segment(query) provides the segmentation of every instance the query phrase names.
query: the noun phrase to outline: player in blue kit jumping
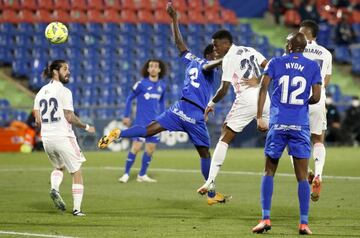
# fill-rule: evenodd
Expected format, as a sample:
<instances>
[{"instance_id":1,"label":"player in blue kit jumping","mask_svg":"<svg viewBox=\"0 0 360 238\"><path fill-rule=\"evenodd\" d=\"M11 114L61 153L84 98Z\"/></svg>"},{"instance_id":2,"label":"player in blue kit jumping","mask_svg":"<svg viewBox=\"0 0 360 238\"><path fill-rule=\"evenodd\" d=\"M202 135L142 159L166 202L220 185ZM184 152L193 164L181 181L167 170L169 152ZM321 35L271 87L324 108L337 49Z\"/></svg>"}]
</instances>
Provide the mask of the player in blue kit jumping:
<instances>
[{"instance_id":1,"label":"player in blue kit jumping","mask_svg":"<svg viewBox=\"0 0 360 238\"><path fill-rule=\"evenodd\" d=\"M209 173L211 158L209 150L210 144L210 137L205 122L204 115L204 111L211 97L214 81L214 68L221 64L221 59L214 60L214 53L212 45L208 45L204 51L204 58L197 57L190 52L183 41L179 28L177 16L177 12L173 8L171 3L168 2L167 11L172 20L172 30L176 45L180 52L181 60L186 66L184 85L181 99L175 103L146 127L142 126L134 126L126 130L113 129L108 135L102 137L98 144L99 148L104 148L113 141L119 138L150 137L166 130L173 131L182 131L187 132L192 142L196 148L201 159L201 171L206 181ZM227 201L228 197L214 191L209 192L207 201L209 205L217 203L223 203Z\"/></svg>"},{"instance_id":2,"label":"player in blue kit jumping","mask_svg":"<svg viewBox=\"0 0 360 238\"><path fill-rule=\"evenodd\" d=\"M302 33L293 33L288 36L287 40L286 49L287 55L280 57L273 58L266 67L262 81L258 99L257 120L258 129L265 132L268 128L267 123L263 120L262 115L268 87L271 80L273 85L274 90L271 96L270 117L269 129L266 140L265 147L265 172L261 184L262 221L251 230L255 233L261 233L271 229L270 216L271 202L273 190L274 177L278 164L280 158L286 146L288 147L288 153L294 157L294 168L298 184L298 197L300 205L300 217L299 234L311 235L312 233L308 226L308 218L310 195L310 187L307 180L308 164L311 153L310 131L309 124L309 104L314 104L318 102L320 98L321 88L321 82L320 69L317 63L304 57L303 52L307 43L305 37ZM309 97L312 89L312 95L309 99Z\"/></svg>"},{"instance_id":3,"label":"player in blue kit jumping","mask_svg":"<svg viewBox=\"0 0 360 238\"><path fill-rule=\"evenodd\" d=\"M131 122L130 116L131 112L131 105L133 100L136 99L136 116L133 125L140 125L144 126L149 124L152 121L160 114L165 111L165 104L164 95L166 88L165 83L161 80L166 73L166 66L161 60L155 59L149 59L144 65L141 72L143 79L137 82L136 82L127 98L123 121L124 125L129 127ZM137 182L158 182L154 179L150 178L147 174L147 170L149 166L156 147L160 140L159 136L156 135L151 137L145 138L138 137L133 139L132 146L129 152L125 165L125 171L122 177L120 177L118 181L124 183L128 183L131 168L136 158L137 153L141 150L143 143L145 143L145 147L143 155L141 168L137 177Z\"/></svg>"}]
</instances>

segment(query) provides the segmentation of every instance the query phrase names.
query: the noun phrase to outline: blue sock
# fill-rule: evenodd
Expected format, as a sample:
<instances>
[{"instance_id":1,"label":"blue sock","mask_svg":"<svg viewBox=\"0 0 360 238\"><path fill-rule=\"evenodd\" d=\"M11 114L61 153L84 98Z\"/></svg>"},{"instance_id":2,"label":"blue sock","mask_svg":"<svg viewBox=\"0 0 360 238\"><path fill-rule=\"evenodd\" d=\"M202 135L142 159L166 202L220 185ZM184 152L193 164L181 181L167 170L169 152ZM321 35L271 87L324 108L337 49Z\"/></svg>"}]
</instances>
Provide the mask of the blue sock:
<instances>
[{"instance_id":1,"label":"blue sock","mask_svg":"<svg viewBox=\"0 0 360 238\"><path fill-rule=\"evenodd\" d=\"M203 175L205 180L207 180L208 179L211 162L211 159L209 158L202 158L200 159L201 161L201 169L202 175ZM208 191L207 195L212 198L213 197L217 194L216 193L213 189L213 191Z\"/></svg>"},{"instance_id":2,"label":"blue sock","mask_svg":"<svg viewBox=\"0 0 360 238\"><path fill-rule=\"evenodd\" d=\"M149 156L145 151L142 158L142 166L140 170L139 175L141 176L145 175L150 164L152 158L150 154Z\"/></svg>"},{"instance_id":3,"label":"blue sock","mask_svg":"<svg viewBox=\"0 0 360 238\"><path fill-rule=\"evenodd\" d=\"M134 126L128 129L124 130L121 131L120 137L126 138L141 137L145 137L147 131L145 127L141 126Z\"/></svg>"},{"instance_id":4,"label":"blue sock","mask_svg":"<svg viewBox=\"0 0 360 238\"><path fill-rule=\"evenodd\" d=\"M134 154L131 152L129 152L128 155L125 166L125 173L129 175L130 174L130 170L132 166L135 161L136 157L136 154Z\"/></svg>"},{"instance_id":5,"label":"blue sock","mask_svg":"<svg viewBox=\"0 0 360 238\"><path fill-rule=\"evenodd\" d=\"M308 217L310 198L310 186L307 180L303 180L303 181L298 182L298 197L300 205L300 224L308 224Z\"/></svg>"},{"instance_id":6,"label":"blue sock","mask_svg":"<svg viewBox=\"0 0 360 238\"><path fill-rule=\"evenodd\" d=\"M262 215L262 219L270 219L271 202L272 198L273 189L274 177L272 176L264 176L262 177L261 190L261 195Z\"/></svg>"}]
</instances>

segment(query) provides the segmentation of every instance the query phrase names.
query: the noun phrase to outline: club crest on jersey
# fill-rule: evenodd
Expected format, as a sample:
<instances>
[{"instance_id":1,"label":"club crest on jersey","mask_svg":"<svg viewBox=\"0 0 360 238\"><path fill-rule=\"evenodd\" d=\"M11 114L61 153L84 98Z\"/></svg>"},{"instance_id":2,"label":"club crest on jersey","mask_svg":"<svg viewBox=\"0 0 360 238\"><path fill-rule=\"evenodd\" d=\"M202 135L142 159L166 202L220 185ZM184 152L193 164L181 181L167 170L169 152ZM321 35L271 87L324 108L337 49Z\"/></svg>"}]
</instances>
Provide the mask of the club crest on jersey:
<instances>
[{"instance_id":1,"label":"club crest on jersey","mask_svg":"<svg viewBox=\"0 0 360 238\"><path fill-rule=\"evenodd\" d=\"M158 86L157 90L160 94L162 91L162 90L161 86Z\"/></svg>"}]
</instances>

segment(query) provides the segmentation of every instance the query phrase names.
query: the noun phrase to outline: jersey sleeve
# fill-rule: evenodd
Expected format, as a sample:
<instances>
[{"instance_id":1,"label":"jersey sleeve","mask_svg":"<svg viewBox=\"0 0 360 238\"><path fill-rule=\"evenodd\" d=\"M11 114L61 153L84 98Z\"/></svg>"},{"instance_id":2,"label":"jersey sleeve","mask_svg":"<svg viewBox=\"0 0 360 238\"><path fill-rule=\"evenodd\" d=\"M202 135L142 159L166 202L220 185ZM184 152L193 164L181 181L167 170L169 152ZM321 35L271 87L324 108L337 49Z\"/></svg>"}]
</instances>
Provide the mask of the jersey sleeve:
<instances>
[{"instance_id":1,"label":"jersey sleeve","mask_svg":"<svg viewBox=\"0 0 360 238\"><path fill-rule=\"evenodd\" d=\"M131 112L131 106L133 99L135 99L137 95L139 95L141 91L142 86L141 81L139 81L135 83L126 100L125 106L124 117L129 117Z\"/></svg>"},{"instance_id":2,"label":"jersey sleeve","mask_svg":"<svg viewBox=\"0 0 360 238\"><path fill-rule=\"evenodd\" d=\"M40 110L39 99L39 94L37 94L34 100L34 104L33 109L36 110Z\"/></svg>"},{"instance_id":3,"label":"jersey sleeve","mask_svg":"<svg viewBox=\"0 0 360 238\"><path fill-rule=\"evenodd\" d=\"M63 89L63 94L61 98L62 98L63 109L67 110L74 111L73 105L73 101L72 92L68 89L66 87L64 91Z\"/></svg>"},{"instance_id":4,"label":"jersey sleeve","mask_svg":"<svg viewBox=\"0 0 360 238\"><path fill-rule=\"evenodd\" d=\"M257 62L259 66L263 63L266 59L261 53L254 49L253 48L254 55Z\"/></svg>"},{"instance_id":5,"label":"jersey sleeve","mask_svg":"<svg viewBox=\"0 0 360 238\"><path fill-rule=\"evenodd\" d=\"M314 65L314 74L312 80L312 84L310 85L320 84L320 85L322 84L322 80L321 75L320 68L316 62Z\"/></svg>"},{"instance_id":6,"label":"jersey sleeve","mask_svg":"<svg viewBox=\"0 0 360 238\"><path fill-rule=\"evenodd\" d=\"M223 81L232 82L232 79L236 69L235 66L237 62L232 61L230 57L225 57L223 60L222 64L222 68L223 72L221 80Z\"/></svg>"},{"instance_id":7,"label":"jersey sleeve","mask_svg":"<svg viewBox=\"0 0 360 238\"><path fill-rule=\"evenodd\" d=\"M192 59L193 61L196 57L196 56L192 54L192 53L188 51L184 51L181 55L180 58L181 56L181 62L186 66L192 62Z\"/></svg>"},{"instance_id":8,"label":"jersey sleeve","mask_svg":"<svg viewBox=\"0 0 360 238\"><path fill-rule=\"evenodd\" d=\"M332 73L332 57L331 53L328 53L327 56L328 64L326 66L326 72L325 70L326 75L331 75Z\"/></svg>"},{"instance_id":9,"label":"jersey sleeve","mask_svg":"<svg viewBox=\"0 0 360 238\"><path fill-rule=\"evenodd\" d=\"M275 68L274 63L275 65L275 60L273 57L266 66L264 70L264 74L269 76L269 77L273 79L275 76Z\"/></svg>"}]
</instances>

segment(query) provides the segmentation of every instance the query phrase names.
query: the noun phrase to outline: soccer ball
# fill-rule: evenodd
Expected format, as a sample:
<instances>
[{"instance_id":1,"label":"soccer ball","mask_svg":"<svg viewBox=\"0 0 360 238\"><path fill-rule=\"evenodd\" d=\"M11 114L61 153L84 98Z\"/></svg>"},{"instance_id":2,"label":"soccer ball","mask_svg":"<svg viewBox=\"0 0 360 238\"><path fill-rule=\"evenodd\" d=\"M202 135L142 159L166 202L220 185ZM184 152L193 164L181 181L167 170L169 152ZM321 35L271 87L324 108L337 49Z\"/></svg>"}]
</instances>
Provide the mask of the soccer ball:
<instances>
[{"instance_id":1,"label":"soccer ball","mask_svg":"<svg viewBox=\"0 0 360 238\"><path fill-rule=\"evenodd\" d=\"M48 25L45 30L45 36L51 43L56 44L64 43L67 40L68 36L68 30L66 26L63 23L59 22L53 22L49 24Z\"/></svg>"}]
</instances>

